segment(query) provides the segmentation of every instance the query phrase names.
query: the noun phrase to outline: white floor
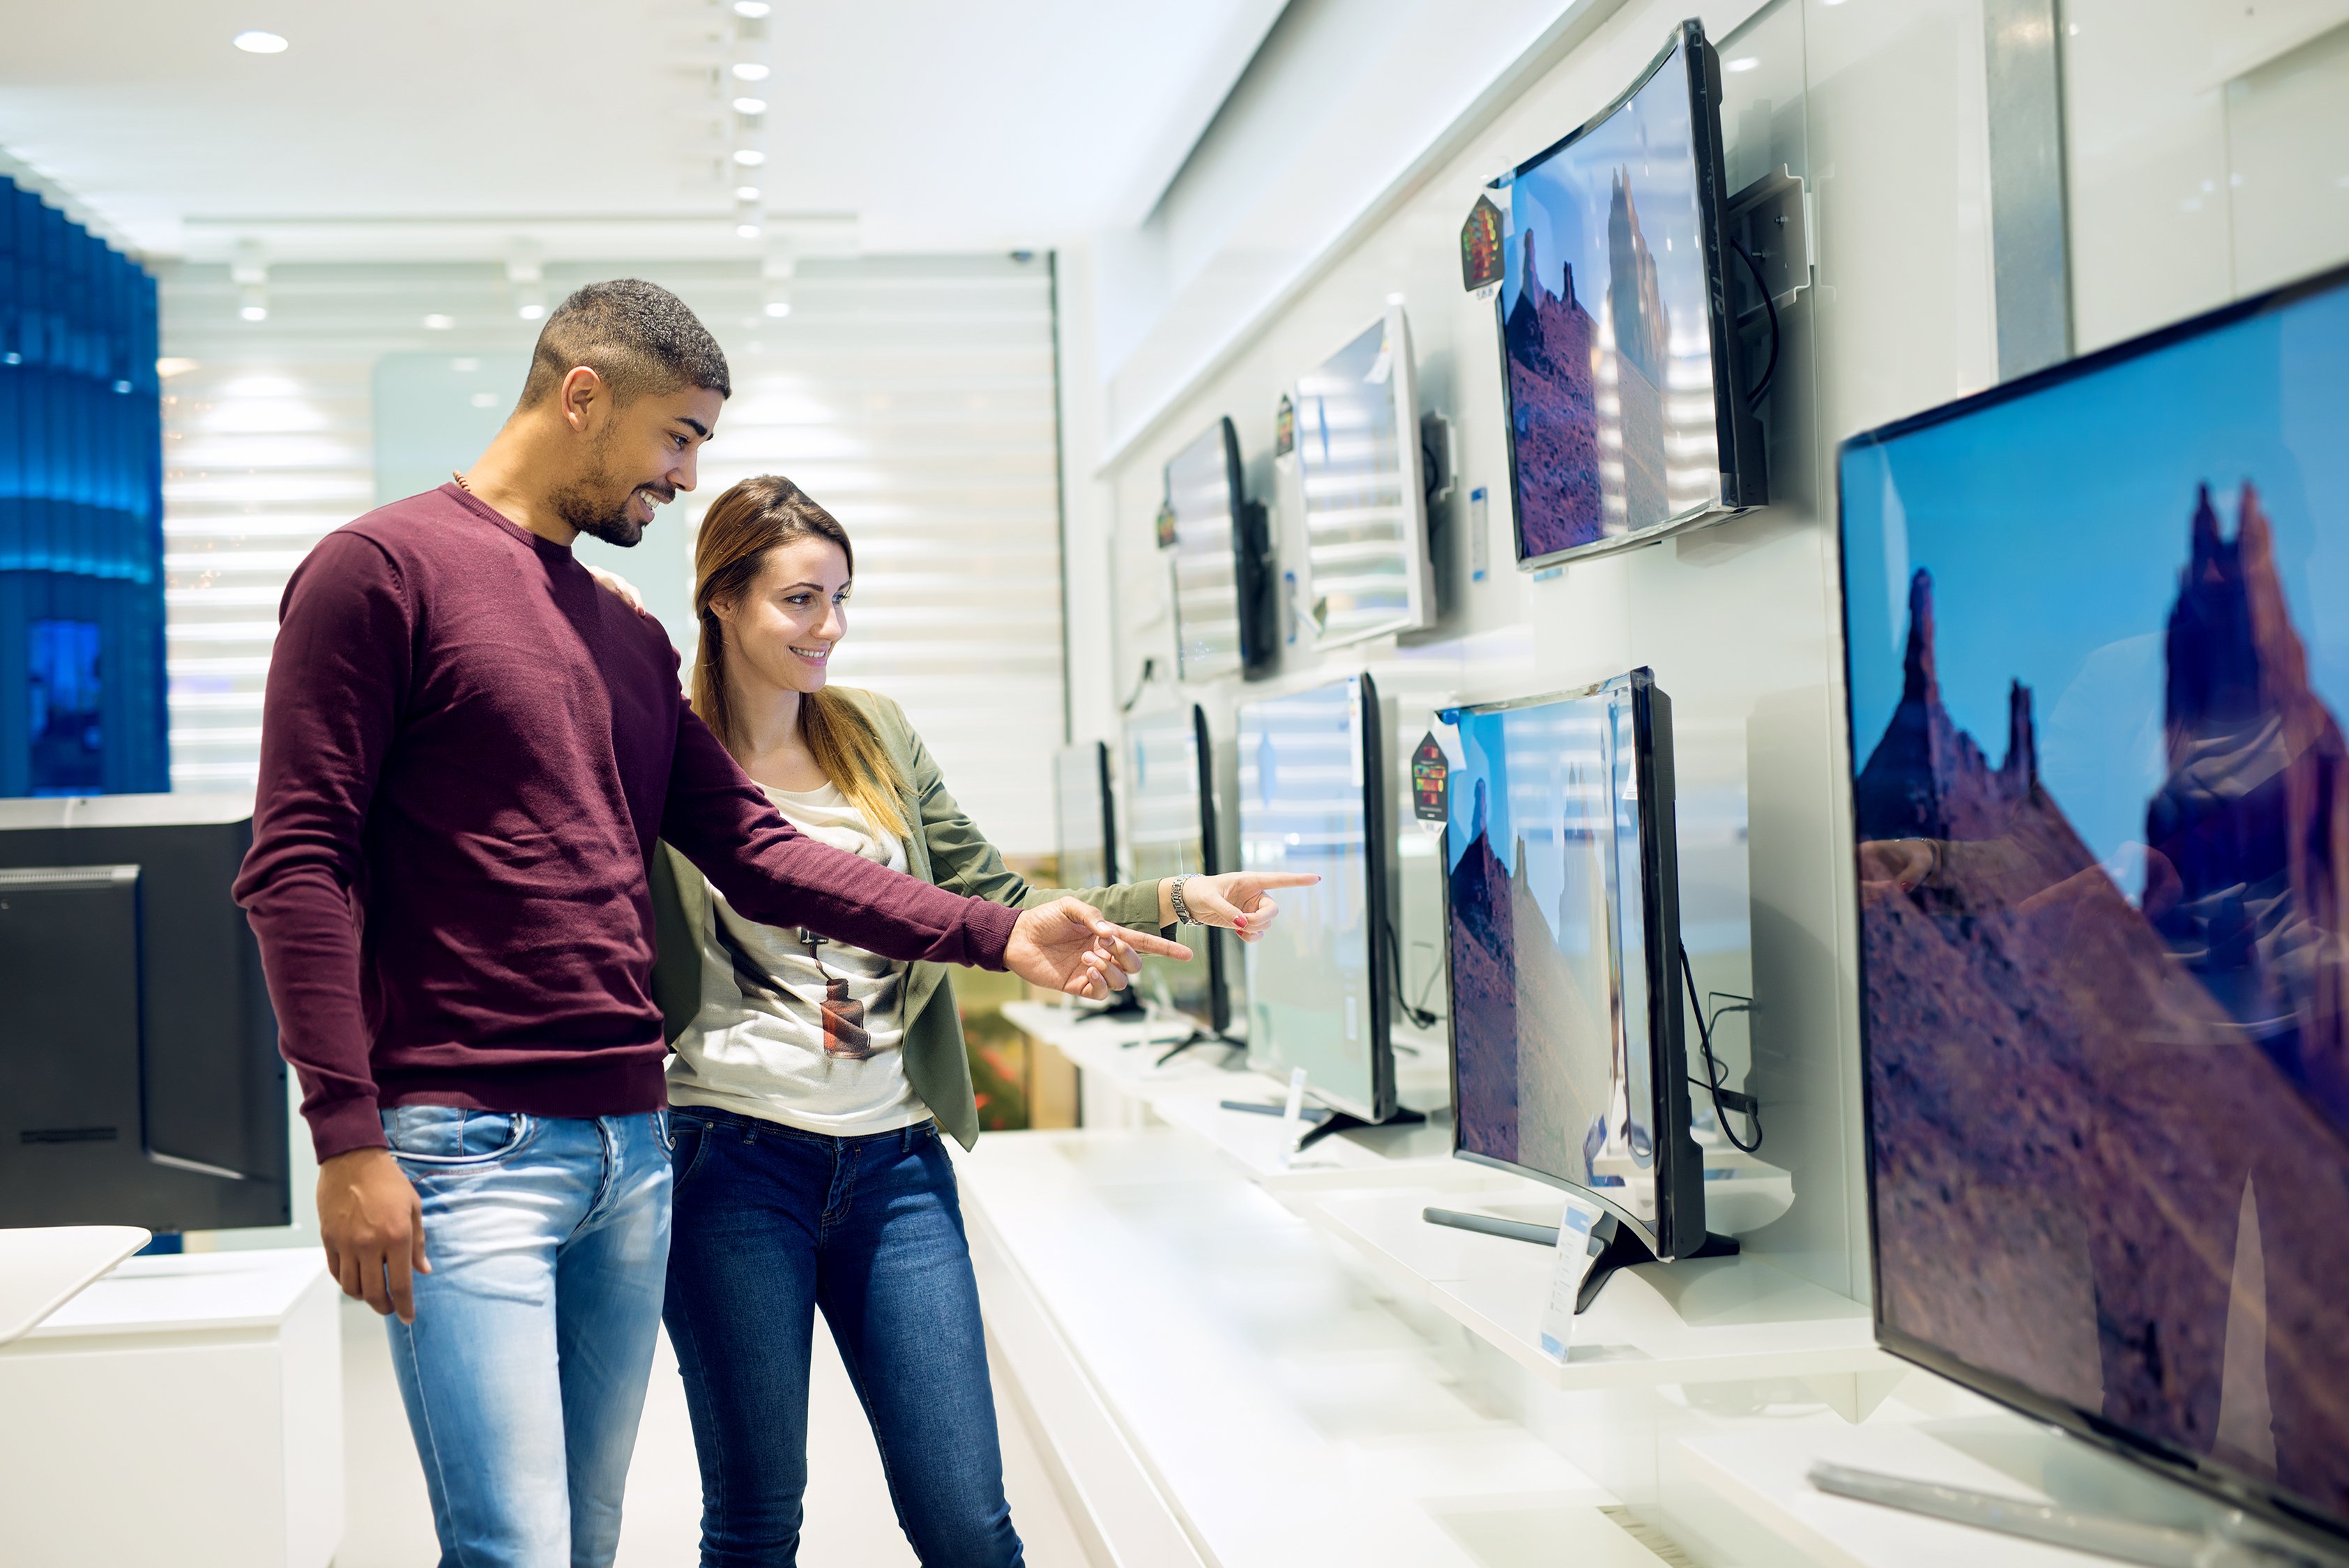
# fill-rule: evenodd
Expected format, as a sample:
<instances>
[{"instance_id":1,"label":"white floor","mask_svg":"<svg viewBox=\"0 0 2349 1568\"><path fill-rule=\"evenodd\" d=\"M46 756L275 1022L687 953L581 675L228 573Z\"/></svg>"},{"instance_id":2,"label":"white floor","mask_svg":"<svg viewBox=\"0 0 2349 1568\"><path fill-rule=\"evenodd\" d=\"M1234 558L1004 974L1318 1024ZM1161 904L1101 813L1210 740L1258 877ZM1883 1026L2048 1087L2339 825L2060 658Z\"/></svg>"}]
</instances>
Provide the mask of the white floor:
<instances>
[{"instance_id":1,"label":"white floor","mask_svg":"<svg viewBox=\"0 0 2349 1568\"><path fill-rule=\"evenodd\" d=\"M379 1319L360 1303L343 1302L348 1522L335 1568L428 1568L439 1558L422 1474L411 1447ZM813 1568L838 1563L892 1568L917 1562L895 1522L871 1434L827 1332L816 1333L810 1417L810 1480L801 1561ZM688 1568L698 1562L699 1486L681 1385L665 1335L659 1346L629 1483L618 1568ZM999 1387L998 1401L1009 1498L1029 1563L1037 1568L1085 1568L1087 1560L1020 1417Z\"/></svg>"}]
</instances>

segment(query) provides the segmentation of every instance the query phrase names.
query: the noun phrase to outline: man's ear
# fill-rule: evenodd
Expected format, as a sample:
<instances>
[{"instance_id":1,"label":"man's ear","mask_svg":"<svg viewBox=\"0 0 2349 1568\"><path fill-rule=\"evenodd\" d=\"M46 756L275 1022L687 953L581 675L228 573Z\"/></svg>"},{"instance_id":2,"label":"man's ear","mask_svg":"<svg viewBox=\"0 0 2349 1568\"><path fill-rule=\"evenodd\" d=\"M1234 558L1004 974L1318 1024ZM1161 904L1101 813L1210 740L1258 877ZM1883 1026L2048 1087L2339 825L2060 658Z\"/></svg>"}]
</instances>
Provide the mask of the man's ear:
<instances>
[{"instance_id":1,"label":"man's ear","mask_svg":"<svg viewBox=\"0 0 2349 1568\"><path fill-rule=\"evenodd\" d=\"M609 402L609 390L597 373L589 366L576 366L567 372L559 387L558 407L562 416L574 430L584 433Z\"/></svg>"}]
</instances>

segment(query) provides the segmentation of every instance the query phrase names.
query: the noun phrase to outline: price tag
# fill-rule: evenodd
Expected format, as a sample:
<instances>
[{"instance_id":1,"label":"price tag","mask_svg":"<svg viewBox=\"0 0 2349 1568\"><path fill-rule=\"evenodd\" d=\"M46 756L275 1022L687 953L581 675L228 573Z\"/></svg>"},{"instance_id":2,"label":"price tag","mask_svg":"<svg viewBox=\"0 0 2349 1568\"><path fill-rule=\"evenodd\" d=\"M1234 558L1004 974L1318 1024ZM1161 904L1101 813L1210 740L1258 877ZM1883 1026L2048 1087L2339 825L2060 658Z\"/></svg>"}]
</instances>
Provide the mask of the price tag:
<instances>
[{"instance_id":1,"label":"price tag","mask_svg":"<svg viewBox=\"0 0 2349 1568\"><path fill-rule=\"evenodd\" d=\"M1596 1233L1600 1212L1568 1200L1562 1213L1550 1295L1540 1318L1540 1343L1544 1353L1562 1362L1566 1359L1572 1342L1578 1295L1593 1264L1605 1246L1606 1237Z\"/></svg>"}]
</instances>

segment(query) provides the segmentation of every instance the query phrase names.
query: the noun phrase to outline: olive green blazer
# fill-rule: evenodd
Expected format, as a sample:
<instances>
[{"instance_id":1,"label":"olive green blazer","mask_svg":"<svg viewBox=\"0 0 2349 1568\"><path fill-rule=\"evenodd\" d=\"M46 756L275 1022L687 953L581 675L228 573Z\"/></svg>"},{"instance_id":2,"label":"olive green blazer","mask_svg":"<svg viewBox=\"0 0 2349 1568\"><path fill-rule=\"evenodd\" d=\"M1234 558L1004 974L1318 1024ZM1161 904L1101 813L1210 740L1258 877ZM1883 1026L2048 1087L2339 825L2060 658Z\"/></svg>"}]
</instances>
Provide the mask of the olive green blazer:
<instances>
[{"instance_id":1,"label":"olive green blazer","mask_svg":"<svg viewBox=\"0 0 2349 1568\"><path fill-rule=\"evenodd\" d=\"M907 849L909 873L951 892L1024 910L1047 903L1070 890L1034 889L1006 867L999 854L947 792L937 766L895 702L876 693L840 687L874 725L905 784L899 794L900 811L911 830ZM906 1077L944 1129L968 1149L978 1133L977 1109L959 1017L945 965L916 961L905 978L903 1047ZM674 1043L702 1006L703 937L711 916L709 883L692 864L665 841L657 847L650 870L657 948L653 990L664 1017L665 1039ZM1073 891L1114 923L1136 930L1158 929L1157 882Z\"/></svg>"}]
</instances>

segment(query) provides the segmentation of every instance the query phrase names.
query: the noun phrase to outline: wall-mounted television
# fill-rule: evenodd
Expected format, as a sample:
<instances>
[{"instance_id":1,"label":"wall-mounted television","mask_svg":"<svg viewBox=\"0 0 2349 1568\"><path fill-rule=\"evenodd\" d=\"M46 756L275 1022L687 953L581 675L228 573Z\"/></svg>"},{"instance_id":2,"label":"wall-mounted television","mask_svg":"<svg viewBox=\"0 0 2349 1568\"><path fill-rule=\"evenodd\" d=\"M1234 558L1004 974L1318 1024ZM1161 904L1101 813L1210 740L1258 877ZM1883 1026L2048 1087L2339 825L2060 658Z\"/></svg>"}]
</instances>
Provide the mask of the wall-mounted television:
<instances>
[{"instance_id":1,"label":"wall-mounted television","mask_svg":"<svg viewBox=\"0 0 2349 1568\"><path fill-rule=\"evenodd\" d=\"M1127 881L1154 882L1183 873L1218 873L1212 748L1204 710L1195 704L1128 717L1124 737ZM1133 987L1144 1002L1187 1019L1202 1033L1218 1037L1230 1024L1220 932L1199 928L1182 934L1195 956L1187 964L1145 956Z\"/></svg>"},{"instance_id":2,"label":"wall-mounted television","mask_svg":"<svg viewBox=\"0 0 2349 1568\"><path fill-rule=\"evenodd\" d=\"M1692 1136L1682 1006L1671 705L1645 668L1581 691L1445 712L1462 758L1447 779L1445 850L1455 1154L1557 1185L1603 1209L1622 1239L1608 1260L1676 1259L1735 1249L1706 1231L1702 1152Z\"/></svg>"},{"instance_id":3,"label":"wall-mounted television","mask_svg":"<svg viewBox=\"0 0 2349 1568\"><path fill-rule=\"evenodd\" d=\"M1852 793L1859 866L1860 1000L1877 1331L1888 1349L2273 1519L2349 1538L2349 269L2100 352L1845 442L1838 461Z\"/></svg>"},{"instance_id":4,"label":"wall-mounted television","mask_svg":"<svg viewBox=\"0 0 2349 1568\"><path fill-rule=\"evenodd\" d=\"M1496 297L1518 563L1531 569L1635 543L1733 515L1766 500L1764 453L1740 337L1731 314L1731 270L1744 266L1727 240L1719 62L1699 23L1686 22L1628 91L1588 122L1494 183L1506 188L1509 222L1504 281Z\"/></svg>"},{"instance_id":5,"label":"wall-mounted television","mask_svg":"<svg viewBox=\"0 0 2349 1568\"><path fill-rule=\"evenodd\" d=\"M111 1222L164 1233L291 1222L285 1077L254 936L230 892L251 837L250 797L160 794L0 801L0 1228Z\"/></svg>"},{"instance_id":6,"label":"wall-mounted television","mask_svg":"<svg viewBox=\"0 0 2349 1568\"><path fill-rule=\"evenodd\" d=\"M1237 724L1238 842L1243 871L1319 873L1319 883L1282 892L1280 915L1258 942L1244 945L1249 1013L1249 1064L1278 1080L1304 1067L1309 1097L1360 1124L1398 1119L1391 1024L1390 820L1385 797L1379 696L1367 673L1282 696L1240 705Z\"/></svg>"},{"instance_id":7,"label":"wall-mounted television","mask_svg":"<svg viewBox=\"0 0 2349 1568\"><path fill-rule=\"evenodd\" d=\"M1172 538L1161 540L1170 556L1179 675L1185 681L1202 681L1263 669L1275 656L1275 562L1265 507L1246 498L1237 434L1229 418L1222 418L1169 459L1164 471L1164 500Z\"/></svg>"},{"instance_id":8,"label":"wall-mounted television","mask_svg":"<svg viewBox=\"0 0 2349 1568\"><path fill-rule=\"evenodd\" d=\"M1298 564L1297 606L1318 645L1331 646L1429 626L1436 616L1411 341L1403 308L1398 303L1297 382L1292 390L1292 428L1305 557Z\"/></svg>"}]
</instances>

